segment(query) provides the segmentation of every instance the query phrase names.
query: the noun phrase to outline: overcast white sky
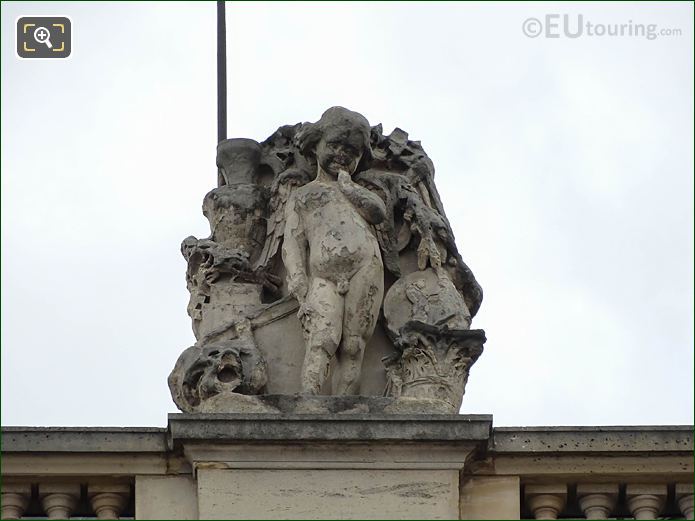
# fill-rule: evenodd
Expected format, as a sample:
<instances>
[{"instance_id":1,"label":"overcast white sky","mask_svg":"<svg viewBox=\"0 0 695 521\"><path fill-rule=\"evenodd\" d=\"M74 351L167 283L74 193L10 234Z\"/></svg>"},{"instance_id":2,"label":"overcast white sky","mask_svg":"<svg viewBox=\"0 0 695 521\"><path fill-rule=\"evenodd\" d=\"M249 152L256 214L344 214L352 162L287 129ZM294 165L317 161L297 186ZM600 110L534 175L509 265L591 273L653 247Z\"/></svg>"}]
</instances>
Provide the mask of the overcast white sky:
<instances>
[{"instance_id":1,"label":"overcast white sky","mask_svg":"<svg viewBox=\"0 0 695 521\"><path fill-rule=\"evenodd\" d=\"M463 255L486 293L473 327L485 328L489 342L471 374L462 413L493 413L495 425L684 424L693 420L693 3L526 3L228 3L229 136L263 140L280 125L317 119L326 108L339 104L360 112L389 132L397 125L421 142L437 167L436 181ZM192 343L180 242L186 235L207 236L209 231L201 210L203 195L215 186L215 3L42 3L2 2L2 425L162 426L174 408L165 380L180 352ZM50 14L71 16L75 36L69 60L32 61L15 58L15 17ZM528 38L521 30L525 19L554 13L578 16L594 24L656 24L660 29L680 29L681 36L631 37Z\"/></svg>"}]
</instances>

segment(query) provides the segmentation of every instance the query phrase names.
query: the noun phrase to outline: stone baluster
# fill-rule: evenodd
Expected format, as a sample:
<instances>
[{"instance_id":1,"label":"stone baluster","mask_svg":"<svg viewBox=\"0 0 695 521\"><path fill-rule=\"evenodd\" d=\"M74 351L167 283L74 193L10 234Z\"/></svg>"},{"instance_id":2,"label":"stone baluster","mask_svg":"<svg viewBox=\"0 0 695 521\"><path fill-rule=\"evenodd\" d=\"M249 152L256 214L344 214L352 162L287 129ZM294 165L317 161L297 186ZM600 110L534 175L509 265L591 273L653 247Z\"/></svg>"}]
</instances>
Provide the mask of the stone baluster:
<instances>
[{"instance_id":1,"label":"stone baluster","mask_svg":"<svg viewBox=\"0 0 695 521\"><path fill-rule=\"evenodd\" d=\"M2 519L18 519L22 517L29 503L31 496L31 484L11 483L3 482L2 486L0 515Z\"/></svg>"},{"instance_id":2,"label":"stone baluster","mask_svg":"<svg viewBox=\"0 0 695 521\"><path fill-rule=\"evenodd\" d=\"M39 485L39 497L43 508L46 514L49 519L69 519L78 504L80 497L80 485L72 483L43 483Z\"/></svg>"},{"instance_id":3,"label":"stone baluster","mask_svg":"<svg viewBox=\"0 0 695 521\"><path fill-rule=\"evenodd\" d=\"M675 495L678 506L685 519L694 520L694 491L692 483L677 483L675 489Z\"/></svg>"},{"instance_id":4,"label":"stone baluster","mask_svg":"<svg viewBox=\"0 0 695 521\"><path fill-rule=\"evenodd\" d=\"M592 484L586 483L581 483L577 485L577 496L579 505L584 514L587 519L608 519L615 507L617 502L619 490L618 484L600 483Z\"/></svg>"},{"instance_id":5,"label":"stone baluster","mask_svg":"<svg viewBox=\"0 0 695 521\"><path fill-rule=\"evenodd\" d=\"M92 507L98 519L119 519L121 513L127 504L130 494L130 486L127 484L90 484L88 487L88 496Z\"/></svg>"},{"instance_id":6,"label":"stone baluster","mask_svg":"<svg viewBox=\"0 0 695 521\"><path fill-rule=\"evenodd\" d=\"M566 484L539 485L530 484L525 487L526 504L536 519L556 519L565 506L567 495L567 488Z\"/></svg>"},{"instance_id":7,"label":"stone baluster","mask_svg":"<svg viewBox=\"0 0 695 521\"><path fill-rule=\"evenodd\" d=\"M638 520L651 520L656 519L663 507L666 499L667 491L667 486L664 484L628 484L626 490L627 505L634 518Z\"/></svg>"}]
</instances>

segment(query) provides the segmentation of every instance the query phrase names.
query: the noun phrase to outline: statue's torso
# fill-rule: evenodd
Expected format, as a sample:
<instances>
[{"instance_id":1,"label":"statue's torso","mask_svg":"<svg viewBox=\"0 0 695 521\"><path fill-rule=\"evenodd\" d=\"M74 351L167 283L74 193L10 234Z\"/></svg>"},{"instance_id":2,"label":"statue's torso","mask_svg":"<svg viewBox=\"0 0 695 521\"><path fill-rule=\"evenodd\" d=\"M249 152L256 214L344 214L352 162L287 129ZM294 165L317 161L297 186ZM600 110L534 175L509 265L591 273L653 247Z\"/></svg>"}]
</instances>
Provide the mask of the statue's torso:
<instances>
[{"instance_id":1,"label":"statue's torso","mask_svg":"<svg viewBox=\"0 0 695 521\"><path fill-rule=\"evenodd\" d=\"M335 281L350 279L361 267L372 264L377 260L381 265L381 257L378 244L368 224L353 205L340 190L337 184L313 182L300 188L297 193L297 209L300 213L309 249L308 267L311 275Z\"/></svg>"}]
</instances>

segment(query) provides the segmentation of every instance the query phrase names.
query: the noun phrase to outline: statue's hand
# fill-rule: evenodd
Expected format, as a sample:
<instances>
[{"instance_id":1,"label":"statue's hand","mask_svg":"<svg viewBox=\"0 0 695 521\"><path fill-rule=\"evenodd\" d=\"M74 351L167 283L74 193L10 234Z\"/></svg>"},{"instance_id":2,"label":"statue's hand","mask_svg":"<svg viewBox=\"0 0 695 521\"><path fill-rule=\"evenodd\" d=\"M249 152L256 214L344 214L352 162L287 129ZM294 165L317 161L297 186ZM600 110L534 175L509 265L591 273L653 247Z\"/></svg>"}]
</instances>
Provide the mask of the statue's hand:
<instances>
[{"instance_id":1,"label":"statue's hand","mask_svg":"<svg viewBox=\"0 0 695 521\"><path fill-rule=\"evenodd\" d=\"M349 173L344 170L340 170L338 176L338 184L342 191L344 191L350 187L353 183L352 179Z\"/></svg>"}]
</instances>

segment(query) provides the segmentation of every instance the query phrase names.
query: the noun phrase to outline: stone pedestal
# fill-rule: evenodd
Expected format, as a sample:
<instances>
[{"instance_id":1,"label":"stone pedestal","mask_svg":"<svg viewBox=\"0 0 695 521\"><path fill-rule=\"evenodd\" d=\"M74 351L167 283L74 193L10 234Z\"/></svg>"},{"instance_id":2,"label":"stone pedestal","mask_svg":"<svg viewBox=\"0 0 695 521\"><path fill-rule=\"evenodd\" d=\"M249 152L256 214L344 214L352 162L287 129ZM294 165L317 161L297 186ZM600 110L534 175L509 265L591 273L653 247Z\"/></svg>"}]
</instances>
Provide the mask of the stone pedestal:
<instances>
[{"instance_id":1,"label":"stone pedestal","mask_svg":"<svg viewBox=\"0 0 695 521\"><path fill-rule=\"evenodd\" d=\"M349 414L315 415L225 414L195 415L175 414L169 416L170 448L183 454L191 464L197 485L198 516L204 519L316 519L320 518L397 519L457 519L460 513L460 476L471 454L486 447L491 431L492 417L485 415L377 415Z\"/></svg>"}]
</instances>

